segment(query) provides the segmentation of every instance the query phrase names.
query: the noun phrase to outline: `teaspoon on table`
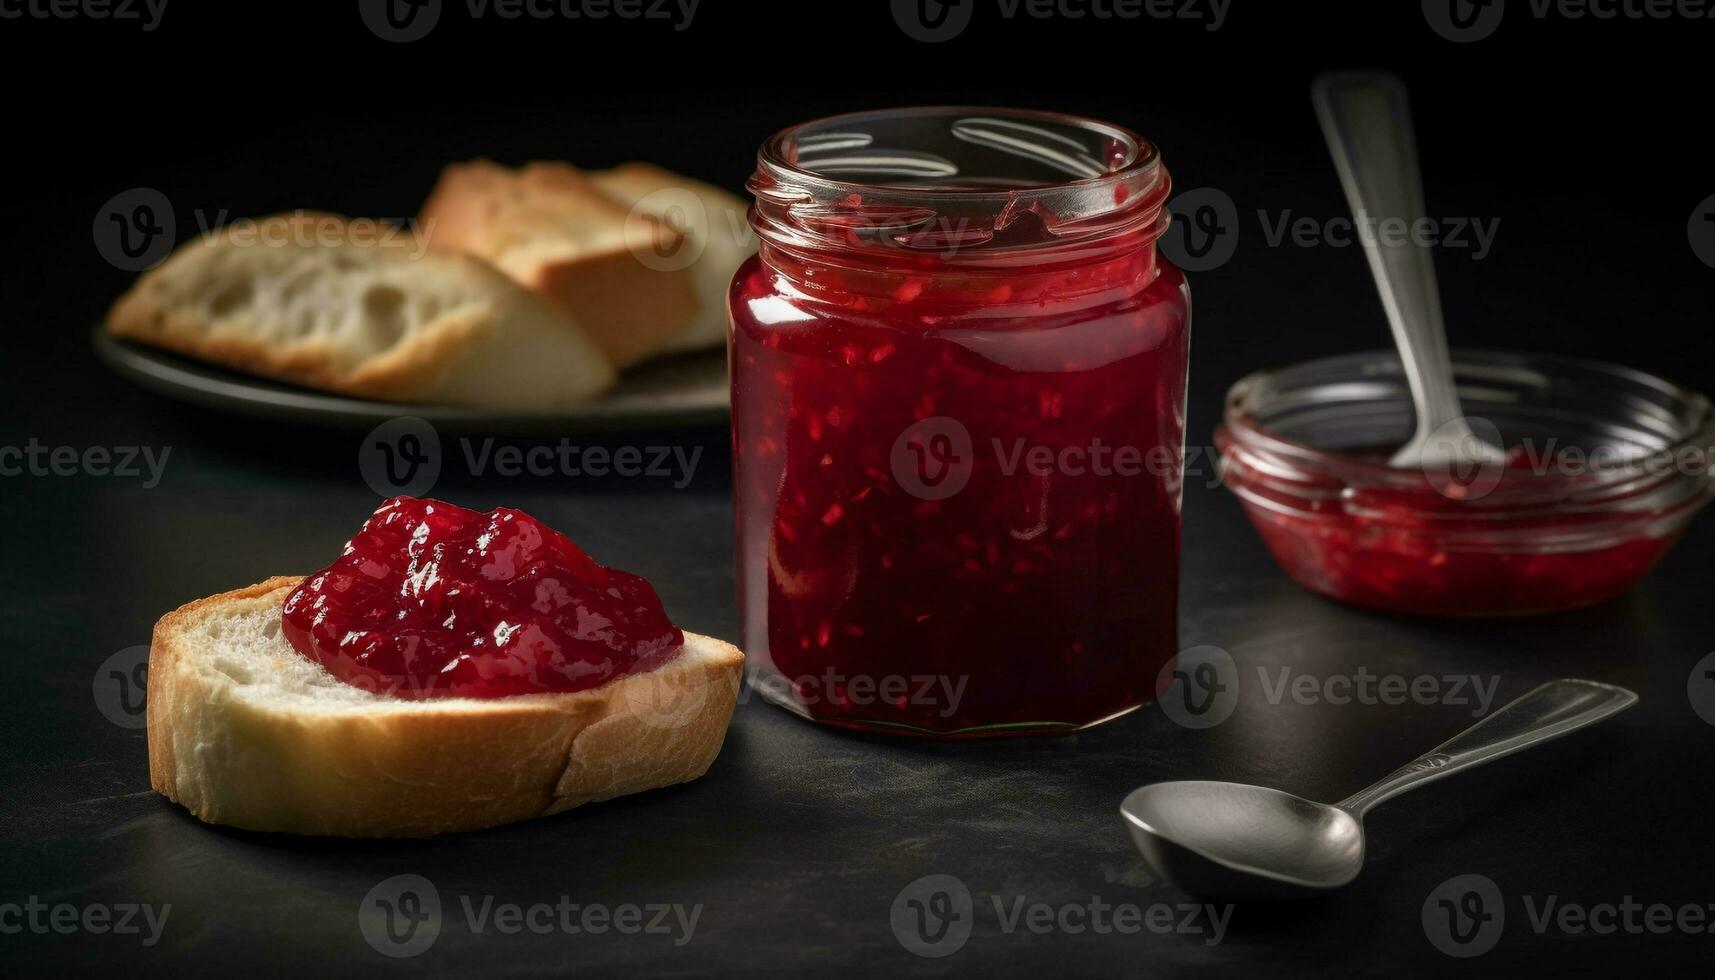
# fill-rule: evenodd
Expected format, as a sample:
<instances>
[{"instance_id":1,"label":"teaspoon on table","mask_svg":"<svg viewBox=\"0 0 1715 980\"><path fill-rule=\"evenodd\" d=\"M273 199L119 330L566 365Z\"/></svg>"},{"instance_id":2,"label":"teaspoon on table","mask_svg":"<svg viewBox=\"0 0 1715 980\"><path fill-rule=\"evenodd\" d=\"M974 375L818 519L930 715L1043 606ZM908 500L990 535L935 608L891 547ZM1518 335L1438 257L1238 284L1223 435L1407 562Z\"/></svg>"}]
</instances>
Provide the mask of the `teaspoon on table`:
<instances>
[{"instance_id":1,"label":"teaspoon on table","mask_svg":"<svg viewBox=\"0 0 1715 980\"><path fill-rule=\"evenodd\" d=\"M1193 895L1238 900L1273 900L1306 897L1347 885L1364 865L1365 845L1362 818L1375 805L1417 786L1551 740L1595 723L1635 704L1639 697L1627 689L1586 680L1562 679L1540 686L1373 785L1334 805L1314 802L1281 791L1253 785L1208 781L1179 781L1150 784L1132 791L1121 804L1121 813L1136 845L1158 873Z\"/></svg>"},{"instance_id":2,"label":"teaspoon on table","mask_svg":"<svg viewBox=\"0 0 1715 980\"><path fill-rule=\"evenodd\" d=\"M1402 361L1416 415L1415 435L1389 459L1389 466L1440 469L1505 462L1505 450L1474 435L1461 409L1451 362L1430 244L1418 238L1425 205L1409 102L1404 85L1396 76L1379 72L1337 72L1320 75L1312 85L1312 100L1355 219ZM1380 235L1384 221L1393 233Z\"/></svg>"}]
</instances>

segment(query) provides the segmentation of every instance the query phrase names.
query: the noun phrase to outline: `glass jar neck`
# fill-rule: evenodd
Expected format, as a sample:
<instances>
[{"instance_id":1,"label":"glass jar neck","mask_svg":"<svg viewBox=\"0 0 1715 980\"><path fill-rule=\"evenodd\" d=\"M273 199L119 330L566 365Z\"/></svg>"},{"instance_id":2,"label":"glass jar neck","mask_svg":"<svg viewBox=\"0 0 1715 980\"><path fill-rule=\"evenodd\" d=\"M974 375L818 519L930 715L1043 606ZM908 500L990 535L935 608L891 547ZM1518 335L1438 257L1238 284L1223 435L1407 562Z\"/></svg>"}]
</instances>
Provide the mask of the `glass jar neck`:
<instances>
[{"instance_id":1,"label":"glass jar neck","mask_svg":"<svg viewBox=\"0 0 1715 980\"><path fill-rule=\"evenodd\" d=\"M1032 280L1055 280L1062 295L1104 291L1119 283L1148 283L1156 273L1155 243L1166 228L1170 177L1152 145L1129 130L1092 120L1034 111L936 107L835 117L789 128L764 143L749 187L757 200L750 216L765 263L810 290L835 277L847 293L957 299L1030 294Z\"/></svg>"},{"instance_id":2,"label":"glass jar neck","mask_svg":"<svg viewBox=\"0 0 1715 980\"><path fill-rule=\"evenodd\" d=\"M902 250L848 249L829 245L761 240L759 250L763 264L792 291L809 300L824 298L841 302L864 299L911 304L929 314L938 309L965 310L980 307L997 315L1027 315L1049 302L1060 308L1116 302L1147 287L1160 273L1154 238L1137 234L1072 245L1061 245L973 261L970 256Z\"/></svg>"}]
</instances>

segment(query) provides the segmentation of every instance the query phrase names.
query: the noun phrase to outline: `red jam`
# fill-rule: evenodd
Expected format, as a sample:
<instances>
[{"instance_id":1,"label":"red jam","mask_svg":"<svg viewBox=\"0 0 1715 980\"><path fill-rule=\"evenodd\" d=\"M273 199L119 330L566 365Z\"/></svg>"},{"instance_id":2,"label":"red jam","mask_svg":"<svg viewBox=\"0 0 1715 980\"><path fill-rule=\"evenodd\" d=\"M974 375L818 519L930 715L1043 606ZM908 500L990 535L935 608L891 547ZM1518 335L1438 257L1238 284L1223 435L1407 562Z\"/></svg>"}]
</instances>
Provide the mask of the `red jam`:
<instances>
[{"instance_id":1,"label":"red jam","mask_svg":"<svg viewBox=\"0 0 1715 980\"><path fill-rule=\"evenodd\" d=\"M288 596L283 608L283 633L294 648L349 684L401 698L456 697L490 698L521 694L586 690L627 674L650 670L668 661L683 644L683 633L669 621L654 590L643 578L599 565L564 536L519 511L501 507L484 514L437 501L398 496L379 507L329 567L309 577Z\"/></svg>"},{"instance_id":2,"label":"red jam","mask_svg":"<svg viewBox=\"0 0 1715 980\"><path fill-rule=\"evenodd\" d=\"M1522 615L1579 608L1610 599L1628 590L1670 549L1677 537L1641 538L1590 551L1566 553L1452 551L1434 533L1408 525L1366 518L1324 522L1251 512L1260 533L1275 558L1294 579L1313 590L1353 604L1405 614L1437 617Z\"/></svg>"},{"instance_id":3,"label":"red jam","mask_svg":"<svg viewBox=\"0 0 1715 980\"><path fill-rule=\"evenodd\" d=\"M1305 587L1346 602L1391 612L1434 617L1475 617L1536 614L1580 608L1616 597L1639 581L1674 544L1684 524L1647 511L1627 516L1593 506L1583 513L1557 508L1520 508L1515 502L1550 478L1534 472L1539 464L1515 448L1496 482L1471 499L1421 473L1401 473L1399 485L1355 487L1294 470L1253 453L1225 427L1217 435L1226 485L1237 494L1269 550L1287 573ZM1384 465L1389 453L1346 455Z\"/></svg>"},{"instance_id":4,"label":"red jam","mask_svg":"<svg viewBox=\"0 0 1715 980\"><path fill-rule=\"evenodd\" d=\"M740 270L730 293L738 562L745 645L760 667L753 681L772 700L814 719L844 726L915 734L982 735L1077 729L1152 700L1156 674L1176 650L1180 498L1189 308L1185 277L1155 254L1156 227L1137 228L1067 250L1028 212L975 239L1011 258L989 263L978 253L861 246L782 244L760 223L761 251ZM856 196L840 205L847 216L876 218L869 202Z\"/></svg>"}]
</instances>

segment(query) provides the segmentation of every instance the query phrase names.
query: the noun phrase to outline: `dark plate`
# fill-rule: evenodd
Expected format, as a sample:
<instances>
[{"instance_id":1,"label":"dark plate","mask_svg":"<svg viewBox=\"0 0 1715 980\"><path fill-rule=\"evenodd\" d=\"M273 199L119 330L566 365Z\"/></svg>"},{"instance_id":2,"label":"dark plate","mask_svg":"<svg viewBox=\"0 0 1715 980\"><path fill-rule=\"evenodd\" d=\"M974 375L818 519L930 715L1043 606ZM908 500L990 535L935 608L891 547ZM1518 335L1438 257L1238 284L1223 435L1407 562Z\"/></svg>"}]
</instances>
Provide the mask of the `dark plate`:
<instances>
[{"instance_id":1,"label":"dark plate","mask_svg":"<svg viewBox=\"0 0 1715 980\"><path fill-rule=\"evenodd\" d=\"M730 412L725 352L713 351L662 358L627 371L609 393L588 404L547 412L527 412L381 402L330 394L247 375L111 337L98 325L91 340L97 357L119 374L152 391L207 408L254 417L342 426L372 426L399 416L417 416L449 431L551 432L566 433L725 424Z\"/></svg>"}]
</instances>

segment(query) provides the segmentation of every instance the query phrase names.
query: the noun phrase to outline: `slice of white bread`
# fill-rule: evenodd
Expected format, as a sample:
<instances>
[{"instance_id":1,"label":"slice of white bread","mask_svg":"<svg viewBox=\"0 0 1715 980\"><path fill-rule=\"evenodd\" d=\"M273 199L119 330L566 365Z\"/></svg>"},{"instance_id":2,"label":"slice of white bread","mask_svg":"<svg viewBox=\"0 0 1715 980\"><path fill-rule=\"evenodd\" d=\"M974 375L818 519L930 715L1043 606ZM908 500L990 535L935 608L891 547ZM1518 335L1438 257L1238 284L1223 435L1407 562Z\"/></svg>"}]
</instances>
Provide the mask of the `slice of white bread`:
<instances>
[{"instance_id":1,"label":"slice of white bread","mask_svg":"<svg viewBox=\"0 0 1715 980\"><path fill-rule=\"evenodd\" d=\"M112 334L244 371L349 395L390 401L515 409L552 408L588 400L614 383L614 369L565 312L469 255L431 250L408 232L387 233L385 225L312 212L295 212L232 225L189 242L141 278L111 309L106 324Z\"/></svg>"},{"instance_id":2,"label":"slice of white bread","mask_svg":"<svg viewBox=\"0 0 1715 980\"><path fill-rule=\"evenodd\" d=\"M651 217L641 234L628 242L626 221L632 210L607 195L580 172L564 163L534 162L515 170L484 160L448 165L419 213L419 224L434 246L461 250L486 260L526 286L558 302L577 319L612 363L623 368L649 357L695 315L700 305L690 271L655 260L656 250L669 255L678 251L678 233Z\"/></svg>"},{"instance_id":3,"label":"slice of white bread","mask_svg":"<svg viewBox=\"0 0 1715 980\"><path fill-rule=\"evenodd\" d=\"M720 188L641 162L632 162L610 170L593 172L589 176L599 188L628 207L643 211L666 223L683 237L684 255L697 290L699 310L679 332L668 338L660 350L664 354L725 346L727 327L727 294L737 269L757 248L747 220L748 205L740 198Z\"/></svg>"},{"instance_id":4,"label":"slice of white bread","mask_svg":"<svg viewBox=\"0 0 1715 980\"><path fill-rule=\"evenodd\" d=\"M162 617L154 631L148 672L147 729L152 787L205 821L253 830L351 837L425 836L487 827L559 812L582 804L695 779L706 771L720 750L740 685L744 655L728 643L686 632L684 648L664 666L576 693L525 695L493 699L398 699L347 684L295 650L281 635L281 605L300 577L277 577L254 586L196 601Z\"/></svg>"}]
</instances>

